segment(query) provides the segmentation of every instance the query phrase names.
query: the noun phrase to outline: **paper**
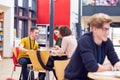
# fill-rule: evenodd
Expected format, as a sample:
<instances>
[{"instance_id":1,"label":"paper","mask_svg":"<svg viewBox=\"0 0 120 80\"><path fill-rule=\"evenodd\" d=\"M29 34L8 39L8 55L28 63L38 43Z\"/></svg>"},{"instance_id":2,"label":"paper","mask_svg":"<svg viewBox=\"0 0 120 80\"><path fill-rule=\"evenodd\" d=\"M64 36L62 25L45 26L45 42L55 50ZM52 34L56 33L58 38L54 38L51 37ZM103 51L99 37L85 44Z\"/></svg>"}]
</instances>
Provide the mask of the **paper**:
<instances>
[{"instance_id":1,"label":"paper","mask_svg":"<svg viewBox=\"0 0 120 80\"><path fill-rule=\"evenodd\" d=\"M96 72L92 74L103 76L109 76L114 77L119 74L120 74L120 71L107 71L103 72Z\"/></svg>"}]
</instances>

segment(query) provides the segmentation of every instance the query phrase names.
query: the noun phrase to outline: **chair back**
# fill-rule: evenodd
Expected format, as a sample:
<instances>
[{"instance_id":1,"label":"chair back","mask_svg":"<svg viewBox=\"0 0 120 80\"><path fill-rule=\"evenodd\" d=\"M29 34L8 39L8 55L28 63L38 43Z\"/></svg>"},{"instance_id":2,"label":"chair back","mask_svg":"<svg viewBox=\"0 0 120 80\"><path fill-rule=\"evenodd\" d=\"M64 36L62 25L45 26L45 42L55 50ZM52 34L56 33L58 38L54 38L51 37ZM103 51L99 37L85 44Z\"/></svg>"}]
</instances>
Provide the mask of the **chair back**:
<instances>
[{"instance_id":1,"label":"chair back","mask_svg":"<svg viewBox=\"0 0 120 80\"><path fill-rule=\"evenodd\" d=\"M28 51L28 54L30 59L33 66L33 70L38 70L45 71L45 70L41 65L38 60L37 53L37 51L36 51L30 50L32 51ZM42 62L46 65L48 61L48 59L50 54L48 50L41 50L39 54L40 54Z\"/></svg>"},{"instance_id":2,"label":"chair back","mask_svg":"<svg viewBox=\"0 0 120 80\"><path fill-rule=\"evenodd\" d=\"M17 59L19 54L19 47L13 47L12 53L12 57L14 65L14 72L16 69L16 67L18 63Z\"/></svg>"},{"instance_id":3,"label":"chair back","mask_svg":"<svg viewBox=\"0 0 120 80\"><path fill-rule=\"evenodd\" d=\"M57 80L64 80L64 70L67 65L69 62L69 60L55 60L54 63L54 67L57 78Z\"/></svg>"}]
</instances>

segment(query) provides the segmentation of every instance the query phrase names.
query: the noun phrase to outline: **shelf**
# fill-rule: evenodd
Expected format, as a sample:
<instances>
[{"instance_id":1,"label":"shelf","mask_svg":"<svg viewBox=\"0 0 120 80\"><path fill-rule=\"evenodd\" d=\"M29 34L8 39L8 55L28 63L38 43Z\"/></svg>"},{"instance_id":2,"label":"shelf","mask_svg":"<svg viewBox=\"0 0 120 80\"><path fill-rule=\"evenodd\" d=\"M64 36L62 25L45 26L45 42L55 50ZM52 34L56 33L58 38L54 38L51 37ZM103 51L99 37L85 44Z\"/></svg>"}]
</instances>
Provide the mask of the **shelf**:
<instances>
[{"instance_id":1,"label":"shelf","mask_svg":"<svg viewBox=\"0 0 120 80\"><path fill-rule=\"evenodd\" d=\"M14 13L14 22L15 20L14 25L15 30L16 28L16 33L15 37L18 38L22 38L26 36L28 36L30 27L36 26L37 19L36 16L36 12L34 11L36 11L36 8L34 8L35 9L35 10L32 10L34 9L32 8L36 6L37 2L37 0L31 0L31 3L30 0L15 0L15 5L14 3L15 6L14 11L17 13ZM30 8L31 6L31 9L29 8L29 4L31 4ZM30 15L29 10L31 13ZM32 5L36 5L34 6Z\"/></svg>"},{"instance_id":2,"label":"shelf","mask_svg":"<svg viewBox=\"0 0 120 80\"><path fill-rule=\"evenodd\" d=\"M120 28L120 22L114 22L110 24L110 27L116 28Z\"/></svg>"},{"instance_id":3,"label":"shelf","mask_svg":"<svg viewBox=\"0 0 120 80\"><path fill-rule=\"evenodd\" d=\"M28 17L24 16L20 16L17 18L22 19L28 19Z\"/></svg>"},{"instance_id":4,"label":"shelf","mask_svg":"<svg viewBox=\"0 0 120 80\"><path fill-rule=\"evenodd\" d=\"M32 21L36 21L38 19L34 18L28 18Z\"/></svg>"},{"instance_id":5,"label":"shelf","mask_svg":"<svg viewBox=\"0 0 120 80\"><path fill-rule=\"evenodd\" d=\"M29 11L33 12L37 12L36 11L29 8Z\"/></svg>"},{"instance_id":6,"label":"shelf","mask_svg":"<svg viewBox=\"0 0 120 80\"><path fill-rule=\"evenodd\" d=\"M18 6L19 9L26 9L24 7Z\"/></svg>"},{"instance_id":7,"label":"shelf","mask_svg":"<svg viewBox=\"0 0 120 80\"><path fill-rule=\"evenodd\" d=\"M4 13L2 13L4 12L0 13L0 56L3 57L3 51L4 46L3 43L4 45L3 41L4 43L3 38L4 35L3 32L4 25L3 27L4 21Z\"/></svg>"}]
</instances>

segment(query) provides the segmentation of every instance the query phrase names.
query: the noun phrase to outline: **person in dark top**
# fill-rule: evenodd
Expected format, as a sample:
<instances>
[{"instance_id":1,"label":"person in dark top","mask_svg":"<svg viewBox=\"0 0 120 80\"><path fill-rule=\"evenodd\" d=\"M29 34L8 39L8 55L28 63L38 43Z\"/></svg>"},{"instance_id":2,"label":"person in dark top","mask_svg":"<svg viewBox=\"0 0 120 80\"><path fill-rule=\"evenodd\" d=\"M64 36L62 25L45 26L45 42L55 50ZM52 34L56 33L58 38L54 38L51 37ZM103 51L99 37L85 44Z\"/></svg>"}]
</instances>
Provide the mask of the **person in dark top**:
<instances>
[{"instance_id":1,"label":"person in dark top","mask_svg":"<svg viewBox=\"0 0 120 80\"><path fill-rule=\"evenodd\" d=\"M91 16L89 23L90 27L91 27L91 31L87 33L80 37L80 39L78 41L78 45L69 63L65 69L64 74L65 72L64 78L65 76L65 80L89 80L88 76L87 78L87 73L90 72L94 72L109 71L113 69L116 70L120 70L120 62L116 53L114 49L113 43L112 42L108 37L109 32L110 24L112 21L111 17L109 15L102 13L98 13ZM104 64L102 63L104 62L106 55L111 64Z\"/></svg>"}]
</instances>

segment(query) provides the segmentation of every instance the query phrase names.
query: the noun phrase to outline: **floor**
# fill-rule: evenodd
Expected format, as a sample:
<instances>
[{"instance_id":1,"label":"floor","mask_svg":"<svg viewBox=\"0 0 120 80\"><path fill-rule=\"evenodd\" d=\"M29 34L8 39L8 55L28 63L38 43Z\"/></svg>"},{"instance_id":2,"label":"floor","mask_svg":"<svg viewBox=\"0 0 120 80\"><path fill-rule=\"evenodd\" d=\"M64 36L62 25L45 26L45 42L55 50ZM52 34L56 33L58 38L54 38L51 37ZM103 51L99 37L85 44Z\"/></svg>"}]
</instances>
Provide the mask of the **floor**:
<instances>
[{"instance_id":1,"label":"floor","mask_svg":"<svg viewBox=\"0 0 120 80\"><path fill-rule=\"evenodd\" d=\"M0 60L0 80L8 80L6 79L11 78L11 76L13 68L13 63L12 59L4 59ZM21 69L20 67L17 67L15 72L13 74L12 78L15 80L19 80L19 77ZM50 72L50 80L55 80L52 72ZM35 77L37 77L37 73L35 71Z\"/></svg>"}]
</instances>

